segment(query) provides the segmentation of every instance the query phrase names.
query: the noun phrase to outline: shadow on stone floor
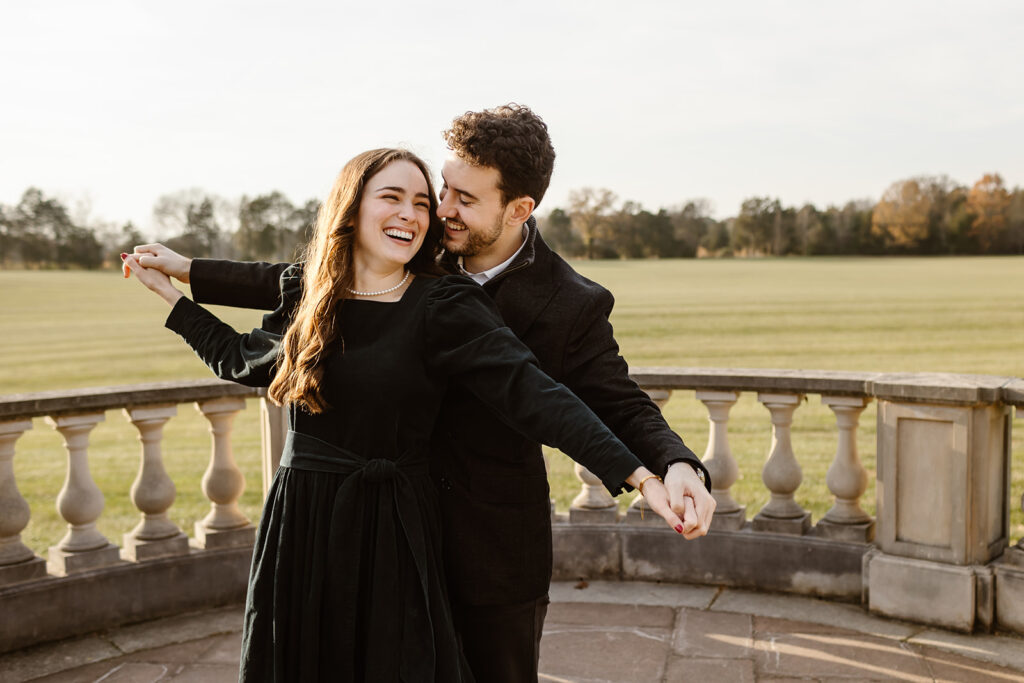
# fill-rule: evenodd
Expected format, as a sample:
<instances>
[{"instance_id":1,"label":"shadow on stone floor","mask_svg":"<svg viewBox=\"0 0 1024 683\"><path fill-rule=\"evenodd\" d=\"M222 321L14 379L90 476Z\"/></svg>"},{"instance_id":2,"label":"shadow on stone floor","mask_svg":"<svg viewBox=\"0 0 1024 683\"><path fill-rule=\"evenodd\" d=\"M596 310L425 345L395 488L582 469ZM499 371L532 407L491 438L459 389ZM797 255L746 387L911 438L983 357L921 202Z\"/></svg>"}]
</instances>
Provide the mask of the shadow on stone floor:
<instances>
[{"instance_id":1,"label":"shadow on stone floor","mask_svg":"<svg viewBox=\"0 0 1024 683\"><path fill-rule=\"evenodd\" d=\"M857 607L803 598L696 587L635 583L596 582L579 591L570 584L554 584L542 647L541 680L550 683L615 683L697 681L777 682L790 681L1024 681L1024 640L1011 637L955 634L873 617ZM38 647L0 657L0 681L137 683L158 681L203 682L236 681L239 654L241 607L234 607L129 626L83 638Z\"/></svg>"}]
</instances>

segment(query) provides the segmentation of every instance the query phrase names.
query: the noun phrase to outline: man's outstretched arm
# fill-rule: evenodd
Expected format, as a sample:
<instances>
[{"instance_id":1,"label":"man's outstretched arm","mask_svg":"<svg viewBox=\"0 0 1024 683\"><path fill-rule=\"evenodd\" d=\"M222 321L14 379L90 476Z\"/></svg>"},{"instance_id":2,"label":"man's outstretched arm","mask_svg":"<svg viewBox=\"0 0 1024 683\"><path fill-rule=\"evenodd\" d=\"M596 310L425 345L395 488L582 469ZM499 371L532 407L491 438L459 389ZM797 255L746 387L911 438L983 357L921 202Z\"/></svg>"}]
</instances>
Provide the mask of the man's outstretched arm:
<instances>
[{"instance_id":1,"label":"man's outstretched arm","mask_svg":"<svg viewBox=\"0 0 1024 683\"><path fill-rule=\"evenodd\" d=\"M711 483L706 469L699 459L669 427L657 406L628 375L628 367L621 355L608 317L615 301L610 293L603 289L582 308L566 348L563 382L580 397L647 467L656 473L663 475L673 509L683 520L685 537L690 539L705 535L709 529L716 504L710 493Z\"/></svg>"}]
</instances>

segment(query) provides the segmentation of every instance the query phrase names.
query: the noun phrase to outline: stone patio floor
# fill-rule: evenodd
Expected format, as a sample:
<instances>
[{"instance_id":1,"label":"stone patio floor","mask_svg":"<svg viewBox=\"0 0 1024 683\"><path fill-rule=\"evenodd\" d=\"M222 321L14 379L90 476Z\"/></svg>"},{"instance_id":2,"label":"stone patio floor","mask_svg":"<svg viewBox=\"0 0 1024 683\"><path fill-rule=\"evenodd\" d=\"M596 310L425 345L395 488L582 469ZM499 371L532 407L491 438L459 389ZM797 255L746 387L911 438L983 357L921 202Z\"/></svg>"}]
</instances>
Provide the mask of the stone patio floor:
<instances>
[{"instance_id":1,"label":"stone patio floor","mask_svg":"<svg viewBox=\"0 0 1024 683\"><path fill-rule=\"evenodd\" d=\"M965 635L870 616L859 607L800 597L715 588L644 583L595 582L588 584L554 583L542 647L541 682L560 683L711 681L715 682L854 681L1024 681L1024 639L1009 636ZM155 681L204 682L236 681L242 608L230 607L143 623L0 656L0 681L139 683Z\"/></svg>"}]
</instances>

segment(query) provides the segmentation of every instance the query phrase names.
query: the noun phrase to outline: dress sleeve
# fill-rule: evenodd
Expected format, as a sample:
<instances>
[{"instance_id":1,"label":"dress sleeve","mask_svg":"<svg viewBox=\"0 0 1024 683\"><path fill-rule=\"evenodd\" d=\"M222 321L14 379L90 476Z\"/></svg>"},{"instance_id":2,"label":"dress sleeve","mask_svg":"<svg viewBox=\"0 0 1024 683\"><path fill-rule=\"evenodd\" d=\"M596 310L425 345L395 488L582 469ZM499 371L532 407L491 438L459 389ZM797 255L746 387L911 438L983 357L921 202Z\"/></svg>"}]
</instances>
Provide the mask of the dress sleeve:
<instances>
[{"instance_id":1,"label":"dress sleeve","mask_svg":"<svg viewBox=\"0 0 1024 683\"><path fill-rule=\"evenodd\" d=\"M264 316L262 326L249 333L239 333L208 311L186 297L180 298L173 308L165 323L166 327L179 334L214 373L218 377L249 386L268 386L273 377L281 341L290 321L292 312L301 299L301 271L296 267L285 269L280 278L280 302L278 308Z\"/></svg>"},{"instance_id":2,"label":"dress sleeve","mask_svg":"<svg viewBox=\"0 0 1024 683\"><path fill-rule=\"evenodd\" d=\"M450 276L441 279L428 296L426 306L426 347L428 364L463 385L499 415L505 422L531 439L560 449L600 478L607 489L614 495L622 492L625 479L642 464L608 429L593 412L568 389L543 373L532 353L504 323L493 303L481 287L467 278Z\"/></svg>"}]
</instances>

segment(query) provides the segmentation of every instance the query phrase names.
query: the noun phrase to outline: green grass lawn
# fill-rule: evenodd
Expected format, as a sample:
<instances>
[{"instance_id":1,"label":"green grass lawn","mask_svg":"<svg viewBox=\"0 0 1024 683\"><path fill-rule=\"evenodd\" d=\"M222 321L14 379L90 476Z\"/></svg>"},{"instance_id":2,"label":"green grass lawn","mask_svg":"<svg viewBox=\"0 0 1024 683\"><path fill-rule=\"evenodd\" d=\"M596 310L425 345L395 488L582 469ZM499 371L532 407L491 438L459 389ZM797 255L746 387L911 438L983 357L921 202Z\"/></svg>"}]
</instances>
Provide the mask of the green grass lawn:
<instances>
[{"instance_id":1,"label":"green grass lawn","mask_svg":"<svg viewBox=\"0 0 1024 683\"><path fill-rule=\"evenodd\" d=\"M660 365L976 373L1024 377L1024 258L967 258L923 259L846 258L828 259L703 260L576 262L577 270L610 288L618 300L613 318L622 352L631 365ZM0 394L210 376L207 370L163 323L168 307L133 281L124 281L117 272L0 272ZM32 507L32 520L22 536L38 553L59 540L65 531L53 505L64 479L65 455L59 435L40 418L18 443L14 465L19 488ZM107 501L99 529L117 544L139 519L128 493L138 467L140 449L134 429L119 411L110 411L91 436L90 468ZM165 464L179 491L170 516L188 532L210 507L199 488L210 450L205 419L186 404L166 427ZM794 414L793 443L805 477L796 498L818 518L832 505L824 480L836 447L835 417L812 395ZM747 393L731 412L730 443L743 473L732 492L752 516L769 498L759 476L770 442L769 412ZM252 400L236 421L234 453L249 481L242 508L254 520L260 507L258 407ZM696 453L703 454L707 440L707 414L691 391L680 391L666 404L666 417ZM864 463L873 476L862 505L874 512L875 413L873 404L862 415L857 443ZM580 488L567 459L556 452L551 459L553 495L563 511ZM1012 496L1018 501L1024 488L1024 436L1016 419ZM258 312L221 309L216 311L241 330L259 324ZM1015 504L1012 522L1014 539L1024 535L1024 515Z\"/></svg>"}]
</instances>

